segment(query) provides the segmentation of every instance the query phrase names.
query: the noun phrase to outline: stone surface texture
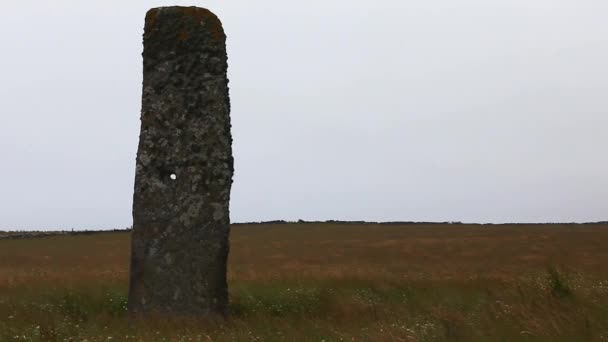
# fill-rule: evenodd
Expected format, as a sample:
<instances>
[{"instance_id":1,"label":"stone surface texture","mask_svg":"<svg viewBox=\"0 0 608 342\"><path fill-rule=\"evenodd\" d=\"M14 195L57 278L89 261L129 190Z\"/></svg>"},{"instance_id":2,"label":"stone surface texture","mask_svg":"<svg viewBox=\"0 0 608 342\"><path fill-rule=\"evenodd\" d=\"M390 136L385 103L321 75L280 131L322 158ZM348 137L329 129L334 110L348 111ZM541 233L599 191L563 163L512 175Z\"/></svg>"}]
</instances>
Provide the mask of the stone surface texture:
<instances>
[{"instance_id":1,"label":"stone surface texture","mask_svg":"<svg viewBox=\"0 0 608 342\"><path fill-rule=\"evenodd\" d=\"M229 202L233 171L232 145L227 72L226 38L220 20L208 10L194 7L163 7L151 9L146 15L144 35L143 70L143 88L140 137L137 156L133 209L133 225L131 271L128 308L131 313L155 312L194 315L214 313L226 314L228 301L226 266L229 248Z\"/></svg>"}]
</instances>

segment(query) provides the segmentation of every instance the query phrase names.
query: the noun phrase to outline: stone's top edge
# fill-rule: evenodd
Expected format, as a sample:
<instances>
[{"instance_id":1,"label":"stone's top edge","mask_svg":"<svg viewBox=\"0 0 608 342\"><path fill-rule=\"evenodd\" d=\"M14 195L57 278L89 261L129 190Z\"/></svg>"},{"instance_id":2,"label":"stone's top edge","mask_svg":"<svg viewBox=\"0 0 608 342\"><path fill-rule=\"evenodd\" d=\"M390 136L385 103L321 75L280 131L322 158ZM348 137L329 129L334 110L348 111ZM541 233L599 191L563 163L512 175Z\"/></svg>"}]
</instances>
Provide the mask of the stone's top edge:
<instances>
[{"instance_id":1,"label":"stone's top edge","mask_svg":"<svg viewBox=\"0 0 608 342\"><path fill-rule=\"evenodd\" d=\"M158 7L152 8L148 10L146 16L153 15L155 16L162 12L168 12L179 13L190 16L202 17L207 16L217 18L217 17L213 12L206 8L191 6L167 6L163 7Z\"/></svg>"},{"instance_id":2,"label":"stone's top edge","mask_svg":"<svg viewBox=\"0 0 608 342\"><path fill-rule=\"evenodd\" d=\"M189 11L195 10L199 10L211 12L209 9L201 7L191 6L162 6L158 7L154 7L149 9L148 12L153 11L158 11L173 10L178 11L191 10Z\"/></svg>"},{"instance_id":3,"label":"stone's top edge","mask_svg":"<svg viewBox=\"0 0 608 342\"><path fill-rule=\"evenodd\" d=\"M208 23L208 28L217 39L225 39L225 35L222 24L218 17L212 12L206 8L191 6L169 6L165 7L157 7L149 9L146 15L145 22L146 30L151 29L157 25L157 19L167 13L176 14L195 19L199 21L204 21Z\"/></svg>"}]
</instances>

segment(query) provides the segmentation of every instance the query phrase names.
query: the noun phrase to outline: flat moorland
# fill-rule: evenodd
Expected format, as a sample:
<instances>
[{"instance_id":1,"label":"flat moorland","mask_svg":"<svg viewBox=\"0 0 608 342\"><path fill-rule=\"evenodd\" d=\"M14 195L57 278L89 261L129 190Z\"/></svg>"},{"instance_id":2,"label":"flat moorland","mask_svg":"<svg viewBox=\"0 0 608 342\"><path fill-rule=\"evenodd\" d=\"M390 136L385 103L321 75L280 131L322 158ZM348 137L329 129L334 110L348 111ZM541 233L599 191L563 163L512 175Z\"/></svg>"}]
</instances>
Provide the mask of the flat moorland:
<instances>
[{"instance_id":1,"label":"flat moorland","mask_svg":"<svg viewBox=\"0 0 608 342\"><path fill-rule=\"evenodd\" d=\"M235 225L232 229L228 276L231 300L229 320L155 317L130 320L126 312L130 242L128 232L15 239L0 239L0 341L313 341L608 341L608 225L432 225L318 224Z\"/></svg>"}]
</instances>

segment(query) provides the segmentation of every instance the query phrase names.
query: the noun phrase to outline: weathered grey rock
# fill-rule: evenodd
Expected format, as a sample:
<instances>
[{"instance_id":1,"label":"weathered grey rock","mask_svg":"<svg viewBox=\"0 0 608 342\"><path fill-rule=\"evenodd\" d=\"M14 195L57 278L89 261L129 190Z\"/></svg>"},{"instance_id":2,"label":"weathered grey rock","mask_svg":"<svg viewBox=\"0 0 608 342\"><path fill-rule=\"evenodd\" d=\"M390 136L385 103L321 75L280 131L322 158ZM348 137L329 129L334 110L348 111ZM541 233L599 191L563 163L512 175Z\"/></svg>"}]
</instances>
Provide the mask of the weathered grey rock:
<instances>
[{"instance_id":1,"label":"weathered grey rock","mask_svg":"<svg viewBox=\"0 0 608 342\"><path fill-rule=\"evenodd\" d=\"M191 7L164 7L152 9L146 14L143 58L144 72L140 138L137 157L133 209L133 227L129 309L130 313L151 312L186 314L226 313L228 298L226 275L226 267L229 245L229 202L233 171L230 124L225 35L220 22L215 15L206 9Z\"/></svg>"}]
</instances>

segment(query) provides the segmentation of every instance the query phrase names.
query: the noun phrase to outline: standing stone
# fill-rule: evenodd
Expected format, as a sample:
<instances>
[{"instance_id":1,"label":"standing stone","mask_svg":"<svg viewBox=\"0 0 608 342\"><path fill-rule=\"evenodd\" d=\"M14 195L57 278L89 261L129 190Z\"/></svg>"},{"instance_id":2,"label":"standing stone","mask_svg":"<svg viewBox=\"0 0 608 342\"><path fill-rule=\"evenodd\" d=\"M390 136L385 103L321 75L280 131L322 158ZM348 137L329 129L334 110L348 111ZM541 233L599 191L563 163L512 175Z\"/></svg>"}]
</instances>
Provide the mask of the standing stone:
<instances>
[{"instance_id":1,"label":"standing stone","mask_svg":"<svg viewBox=\"0 0 608 342\"><path fill-rule=\"evenodd\" d=\"M230 124L225 36L221 23L215 15L206 9L191 7L165 7L151 9L146 16L144 37L141 130L137 157L133 209L132 256L128 307L131 313L153 312L195 315L213 313L226 314L228 301L226 267L229 245L229 201L233 170Z\"/></svg>"}]
</instances>

